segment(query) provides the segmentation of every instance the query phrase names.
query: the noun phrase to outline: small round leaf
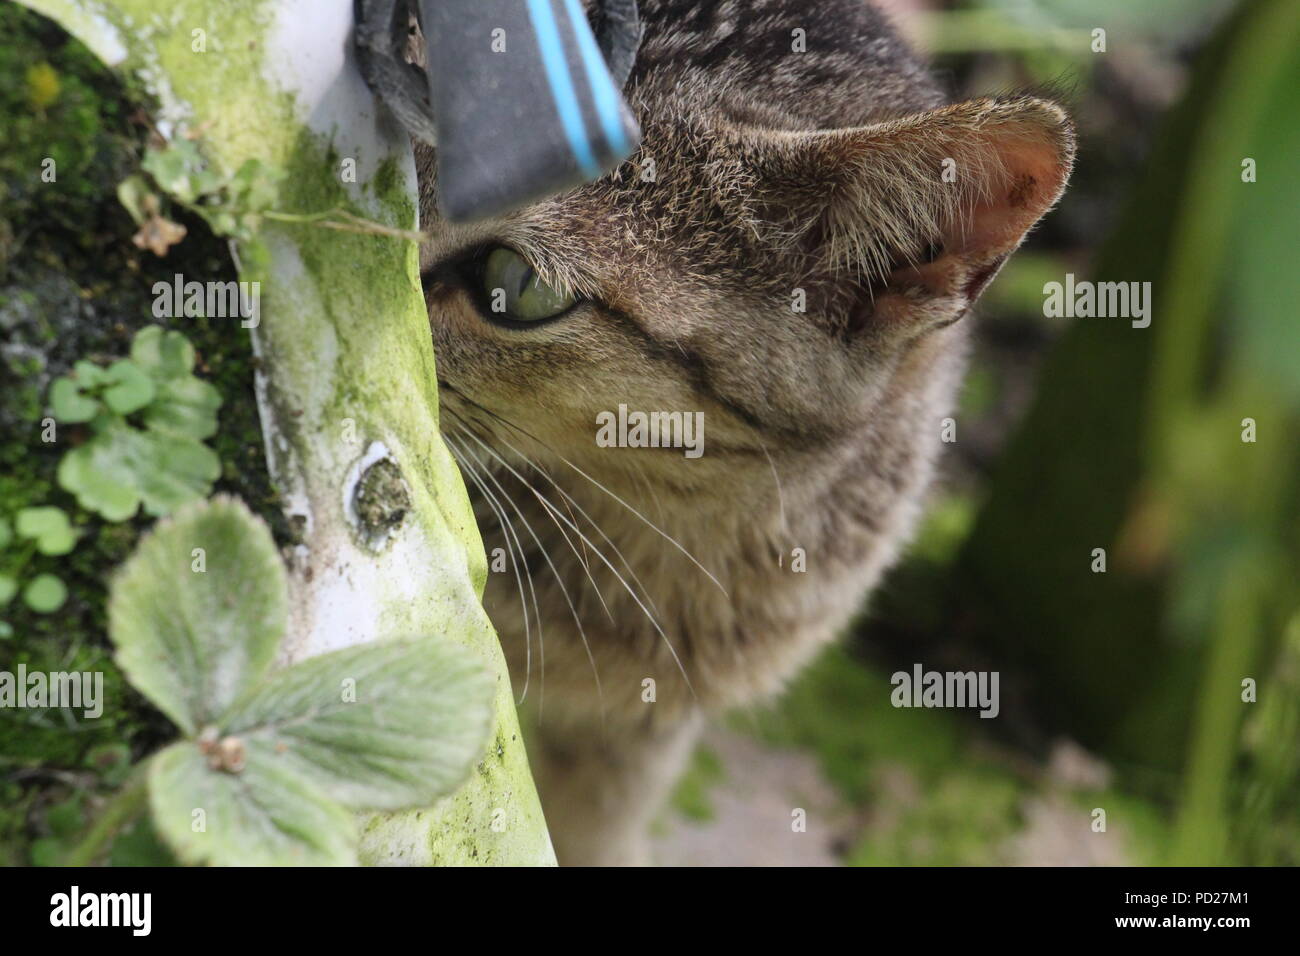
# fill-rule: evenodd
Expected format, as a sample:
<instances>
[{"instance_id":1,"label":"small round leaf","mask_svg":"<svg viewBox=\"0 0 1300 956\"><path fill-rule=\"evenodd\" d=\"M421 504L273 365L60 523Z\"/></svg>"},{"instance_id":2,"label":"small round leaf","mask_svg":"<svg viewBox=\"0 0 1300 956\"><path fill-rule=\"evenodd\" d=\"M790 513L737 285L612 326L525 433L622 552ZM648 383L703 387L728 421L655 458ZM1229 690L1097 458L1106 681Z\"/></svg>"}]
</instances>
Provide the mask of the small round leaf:
<instances>
[{"instance_id":1,"label":"small round leaf","mask_svg":"<svg viewBox=\"0 0 1300 956\"><path fill-rule=\"evenodd\" d=\"M155 384L147 373L134 362L128 359L122 359L110 366L107 373L110 386L103 394L103 398L108 407L118 414L127 415L144 407L152 401L155 395Z\"/></svg>"},{"instance_id":2,"label":"small round leaf","mask_svg":"<svg viewBox=\"0 0 1300 956\"><path fill-rule=\"evenodd\" d=\"M59 609L67 599L67 589L59 577L46 573L36 576L24 589L23 598L28 607L38 613L51 613Z\"/></svg>"}]
</instances>

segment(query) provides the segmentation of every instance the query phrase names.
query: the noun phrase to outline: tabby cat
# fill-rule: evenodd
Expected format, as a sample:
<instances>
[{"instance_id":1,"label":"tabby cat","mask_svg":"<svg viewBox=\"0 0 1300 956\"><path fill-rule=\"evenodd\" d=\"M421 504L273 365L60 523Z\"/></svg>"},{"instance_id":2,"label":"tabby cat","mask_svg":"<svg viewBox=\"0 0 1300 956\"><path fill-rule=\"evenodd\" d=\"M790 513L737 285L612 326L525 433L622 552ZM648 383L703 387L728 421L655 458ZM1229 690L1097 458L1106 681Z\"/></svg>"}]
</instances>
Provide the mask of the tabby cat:
<instances>
[{"instance_id":1,"label":"tabby cat","mask_svg":"<svg viewBox=\"0 0 1300 956\"><path fill-rule=\"evenodd\" d=\"M494 220L459 226L439 220L434 197L434 153L419 148L423 226L433 234L420 257L438 366L443 434L463 468L494 565L485 597L525 705L531 759L558 857L566 865L646 862L646 829L688 755L703 716L771 696L843 627L913 532L962 374L971 306L1011 252L1063 192L1075 152L1072 125L1059 105L1031 96L999 96L950 104L879 12L862 0L641 0L645 36L625 94L645 136L637 154L601 180ZM675 447L609 447L597 442L598 416L631 411L703 413L703 454L694 459Z\"/></svg>"}]
</instances>

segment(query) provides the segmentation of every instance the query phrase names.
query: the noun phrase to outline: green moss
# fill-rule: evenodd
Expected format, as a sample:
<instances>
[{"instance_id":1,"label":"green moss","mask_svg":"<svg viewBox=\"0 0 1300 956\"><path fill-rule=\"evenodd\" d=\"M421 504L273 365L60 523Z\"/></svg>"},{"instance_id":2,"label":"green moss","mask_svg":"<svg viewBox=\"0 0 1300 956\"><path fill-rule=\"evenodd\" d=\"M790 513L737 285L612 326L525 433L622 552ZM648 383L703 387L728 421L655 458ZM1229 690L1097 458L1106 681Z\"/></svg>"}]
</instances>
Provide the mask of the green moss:
<instances>
[{"instance_id":1,"label":"green moss","mask_svg":"<svg viewBox=\"0 0 1300 956\"><path fill-rule=\"evenodd\" d=\"M1008 840L1019 827L1023 787L1014 779L998 773L959 771L941 776L918 800L904 804L886 799L872 809L877 815L898 814L898 821L887 827L872 827L850 854L845 862L858 866L938 865L943 866L1005 865L1013 861L1006 855Z\"/></svg>"},{"instance_id":2,"label":"green moss","mask_svg":"<svg viewBox=\"0 0 1300 956\"><path fill-rule=\"evenodd\" d=\"M757 733L770 744L807 749L816 755L824 773L848 805L860 807L870 816L858 843L845 859L853 865L989 865L1007 861L995 857L1020 824L1020 803L1032 788L1011 765L977 748L978 730L964 716L951 710L896 708L890 702L892 687L887 677L837 646L824 653L795 684L777 708L757 716Z\"/></svg>"},{"instance_id":3,"label":"green moss","mask_svg":"<svg viewBox=\"0 0 1300 956\"><path fill-rule=\"evenodd\" d=\"M1027 755L1014 756L991 740L983 721L956 710L896 708L890 702L891 685L885 674L838 646L824 653L799 679L776 707L736 722L772 745L805 749L816 756L825 776L836 788L845 804L857 809L865 824L844 859L851 865L1001 865L1015 862L1016 839L1025 832L1024 807L1033 799L1063 800L1077 808L1080 830L1089 829L1093 807L1106 809L1109 834L1120 843L1115 857L1131 864L1153 864L1168 831L1167 810L1146 799L1116 788L1094 792L1073 792Z\"/></svg>"},{"instance_id":4,"label":"green moss","mask_svg":"<svg viewBox=\"0 0 1300 956\"><path fill-rule=\"evenodd\" d=\"M793 685L778 708L754 717L759 736L773 745L805 748L816 754L829 780L853 803L865 803L874 795L874 774L883 763L905 763L926 776L936 776L960 760L966 737L951 712L925 709L901 709L891 706L889 679L855 659L843 648L837 645L822 655Z\"/></svg>"},{"instance_id":5,"label":"green moss","mask_svg":"<svg viewBox=\"0 0 1300 956\"><path fill-rule=\"evenodd\" d=\"M92 54L49 21L35 16L14 4L0 6L0 117L4 117L4 149L0 151L0 204L7 225L0 228L0 269L33 227L86 228L83 204L107 185L114 185L124 164L119 135L131 111L111 91L107 94L94 80L104 72ZM41 178L48 167L55 177L54 183Z\"/></svg>"}]
</instances>

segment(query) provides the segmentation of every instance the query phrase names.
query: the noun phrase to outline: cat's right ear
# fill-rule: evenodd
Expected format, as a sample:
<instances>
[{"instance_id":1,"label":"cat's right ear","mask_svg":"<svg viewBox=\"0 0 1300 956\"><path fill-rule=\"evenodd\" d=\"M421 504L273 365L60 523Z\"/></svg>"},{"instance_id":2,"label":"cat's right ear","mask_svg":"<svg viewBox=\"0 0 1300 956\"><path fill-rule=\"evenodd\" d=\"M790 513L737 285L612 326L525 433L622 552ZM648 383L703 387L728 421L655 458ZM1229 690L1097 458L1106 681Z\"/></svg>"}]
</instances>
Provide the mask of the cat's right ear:
<instances>
[{"instance_id":1,"label":"cat's right ear","mask_svg":"<svg viewBox=\"0 0 1300 956\"><path fill-rule=\"evenodd\" d=\"M909 329L956 320L968 309L1037 220L1053 206L1065 188L1075 153L1073 125L1059 105L1035 97L973 100L872 126L809 132L764 132L749 139L744 154L765 204L824 269L861 277L869 291L857 323Z\"/></svg>"}]
</instances>

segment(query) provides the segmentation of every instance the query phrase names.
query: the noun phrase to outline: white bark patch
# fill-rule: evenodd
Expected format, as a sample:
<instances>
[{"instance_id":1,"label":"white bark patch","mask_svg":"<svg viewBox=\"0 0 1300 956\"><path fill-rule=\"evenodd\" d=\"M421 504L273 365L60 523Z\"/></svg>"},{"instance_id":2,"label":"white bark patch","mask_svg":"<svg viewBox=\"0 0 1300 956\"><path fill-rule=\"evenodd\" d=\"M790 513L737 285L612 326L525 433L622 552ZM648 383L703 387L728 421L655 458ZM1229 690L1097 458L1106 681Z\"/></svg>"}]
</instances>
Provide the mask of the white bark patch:
<instances>
[{"instance_id":1,"label":"white bark patch","mask_svg":"<svg viewBox=\"0 0 1300 956\"><path fill-rule=\"evenodd\" d=\"M407 138L386 109L381 108L362 78L356 62L353 38L353 12L351 4L321 4L319 0L282 0L275 7L276 21L267 38L267 72L276 84L294 94L295 109L307 127L332 139L340 154L357 160L356 180L345 184L356 199L367 198L361 186L370 180L381 162L395 152L395 147Z\"/></svg>"}]
</instances>

